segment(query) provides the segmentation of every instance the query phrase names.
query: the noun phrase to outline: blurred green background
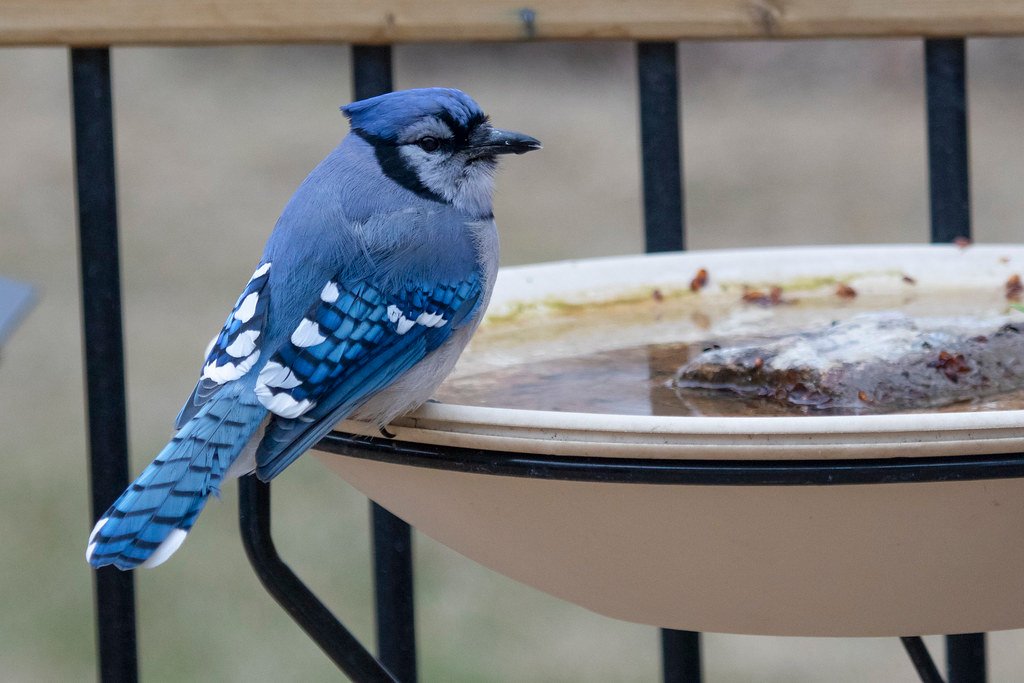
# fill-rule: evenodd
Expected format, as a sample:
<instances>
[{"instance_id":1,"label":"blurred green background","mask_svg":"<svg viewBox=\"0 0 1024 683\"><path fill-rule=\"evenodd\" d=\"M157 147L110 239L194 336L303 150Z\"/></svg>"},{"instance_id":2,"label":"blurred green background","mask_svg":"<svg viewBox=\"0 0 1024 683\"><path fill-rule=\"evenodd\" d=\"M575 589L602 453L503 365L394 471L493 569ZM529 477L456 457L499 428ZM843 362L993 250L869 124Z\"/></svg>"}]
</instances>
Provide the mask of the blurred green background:
<instances>
[{"instance_id":1,"label":"blurred green background","mask_svg":"<svg viewBox=\"0 0 1024 683\"><path fill-rule=\"evenodd\" d=\"M202 350L248 277L278 214L296 185L347 130L337 106L350 101L349 49L325 46L113 50L120 193L132 473L137 473L169 437L172 419L197 377ZM7 681L75 681L95 677L91 576L82 556L89 527L67 65L64 49L2 49L0 67L0 274L36 283L41 302L0 356L0 514L4 519L0 557L0 679ZM689 246L693 248L804 243L923 242L928 236L921 44L918 40L686 44L680 45ZM452 85L471 93L500 125L543 139L545 151L507 162L499 177L496 207L506 264L641 251L636 83L633 46L623 43L402 47L395 49L397 87ZM655 681L659 668L657 629L605 619L494 574L417 534L417 613L422 681ZM141 670L145 681L335 681L338 672L259 586L238 543L235 486L230 485L171 563L137 574ZM367 501L311 458L303 458L275 483L275 533L283 557L366 643L373 643ZM975 236L980 241L1020 241L1024 225L1024 40L972 40L969 54ZM897 639L780 639L709 634L705 640L707 681L911 681L915 676ZM1024 633L1008 632L990 636L992 681L1020 681L1024 667ZM929 638L933 652L941 656L941 640Z\"/></svg>"}]
</instances>

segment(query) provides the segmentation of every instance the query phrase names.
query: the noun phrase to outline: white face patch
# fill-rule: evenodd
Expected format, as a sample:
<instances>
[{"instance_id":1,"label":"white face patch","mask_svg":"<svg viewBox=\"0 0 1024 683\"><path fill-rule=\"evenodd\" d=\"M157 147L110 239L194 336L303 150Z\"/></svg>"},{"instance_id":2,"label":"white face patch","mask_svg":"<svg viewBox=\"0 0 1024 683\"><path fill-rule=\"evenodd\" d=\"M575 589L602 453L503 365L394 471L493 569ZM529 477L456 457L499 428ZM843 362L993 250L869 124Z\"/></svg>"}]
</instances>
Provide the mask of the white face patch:
<instances>
[{"instance_id":1,"label":"white face patch","mask_svg":"<svg viewBox=\"0 0 1024 683\"><path fill-rule=\"evenodd\" d=\"M431 117L427 117L419 120L410 125L401 131L398 137L399 144L403 145L416 142L426 137L433 137L439 140L449 140L454 137L453 132L445 122L439 119Z\"/></svg>"},{"instance_id":2,"label":"white face patch","mask_svg":"<svg viewBox=\"0 0 1024 683\"><path fill-rule=\"evenodd\" d=\"M465 150L451 153L443 148L429 153L412 142L421 138L408 138L408 142L399 146L399 153L407 166L412 169L423 186L458 208L474 215L490 214L493 191L493 181L496 162L492 159L479 159L471 160ZM429 124L433 118L410 127L414 129L421 123ZM451 139L442 137L434 135L440 139ZM406 140L404 133L401 140Z\"/></svg>"}]
</instances>

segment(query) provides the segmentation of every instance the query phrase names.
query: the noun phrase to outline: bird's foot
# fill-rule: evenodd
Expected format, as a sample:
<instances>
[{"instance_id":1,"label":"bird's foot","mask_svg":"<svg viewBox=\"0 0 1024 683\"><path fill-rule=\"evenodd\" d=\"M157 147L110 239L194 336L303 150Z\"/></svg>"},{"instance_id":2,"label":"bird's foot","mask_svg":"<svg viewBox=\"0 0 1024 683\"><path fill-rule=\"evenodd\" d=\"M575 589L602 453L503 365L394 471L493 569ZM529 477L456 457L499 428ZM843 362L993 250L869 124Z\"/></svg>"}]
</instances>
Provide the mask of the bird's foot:
<instances>
[{"instance_id":1,"label":"bird's foot","mask_svg":"<svg viewBox=\"0 0 1024 683\"><path fill-rule=\"evenodd\" d=\"M379 429L380 434L384 437L388 439L392 439L396 438L396 434L389 431L385 426L381 426Z\"/></svg>"}]
</instances>

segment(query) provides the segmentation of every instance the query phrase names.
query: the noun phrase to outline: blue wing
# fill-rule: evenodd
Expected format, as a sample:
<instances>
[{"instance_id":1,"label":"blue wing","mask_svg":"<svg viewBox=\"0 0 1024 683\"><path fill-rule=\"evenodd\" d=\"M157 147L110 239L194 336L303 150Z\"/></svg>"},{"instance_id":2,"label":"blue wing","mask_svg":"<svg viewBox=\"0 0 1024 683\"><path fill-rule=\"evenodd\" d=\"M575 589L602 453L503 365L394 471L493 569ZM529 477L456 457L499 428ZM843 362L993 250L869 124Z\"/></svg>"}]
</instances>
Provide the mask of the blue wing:
<instances>
[{"instance_id":1,"label":"blue wing","mask_svg":"<svg viewBox=\"0 0 1024 683\"><path fill-rule=\"evenodd\" d=\"M175 420L175 429L180 429L199 412L200 408L223 388L226 384L243 376L255 365L260 356L259 339L266 321L270 297L269 278L270 262L261 262L241 294L217 337L213 341L207 352L203 368L196 386Z\"/></svg>"},{"instance_id":2,"label":"blue wing","mask_svg":"<svg viewBox=\"0 0 1024 683\"><path fill-rule=\"evenodd\" d=\"M387 289L367 279L343 285L336 279L327 283L318 302L308 312L284 346L278 350L261 371L255 391L261 402L275 415L257 450L258 476L265 481L271 479L330 430L332 426L371 395L384 388L439 346L473 313L481 301L482 281L475 269L468 274L430 282L409 282Z\"/></svg>"}]
</instances>

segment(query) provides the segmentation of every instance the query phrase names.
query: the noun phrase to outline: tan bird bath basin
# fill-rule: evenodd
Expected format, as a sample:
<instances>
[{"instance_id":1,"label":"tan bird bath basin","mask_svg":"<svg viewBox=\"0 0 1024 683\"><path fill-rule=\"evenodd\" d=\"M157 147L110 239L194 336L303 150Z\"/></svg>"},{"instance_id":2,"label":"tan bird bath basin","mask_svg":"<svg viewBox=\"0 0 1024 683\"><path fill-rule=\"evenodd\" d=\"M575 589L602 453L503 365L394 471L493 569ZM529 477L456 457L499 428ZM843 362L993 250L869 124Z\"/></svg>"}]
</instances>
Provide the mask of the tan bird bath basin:
<instances>
[{"instance_id":1,"label":"tan bird bath basin","mask_svg":"<svg viewBox=\"0 0 1024 683\"><path fill-rule=\"evenodd\" d=\"M321 458L352 485L423 532L495 571L597 612L631 621L684 630L781 635L876 636L974 632L1024 627L1024 458L1004 455L1024 452L1023 396L902 414L806 415L747 405L739 410L699 401L681 403L663 379L676 344L788 330L882 308L920 314L1019 315L1008 307L1005 282L1024 268L1024 246L925 247L890 246L798 248L698 252L566 262L502 270L486 321L436 402L393 424L398 452L410 444L421 453L320 454ZM780 285L785 305L765 306L742 302L743 284L764 291ZM709 274L707 286L695 293L689 285L701 267ZM357 423L341 423L340 430L373 434ZM433 444L470 449L436 455ZM836 295L840 282L854 289L856 297Z\"/></svg>"}]
</instances>

